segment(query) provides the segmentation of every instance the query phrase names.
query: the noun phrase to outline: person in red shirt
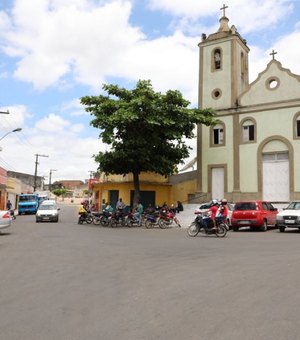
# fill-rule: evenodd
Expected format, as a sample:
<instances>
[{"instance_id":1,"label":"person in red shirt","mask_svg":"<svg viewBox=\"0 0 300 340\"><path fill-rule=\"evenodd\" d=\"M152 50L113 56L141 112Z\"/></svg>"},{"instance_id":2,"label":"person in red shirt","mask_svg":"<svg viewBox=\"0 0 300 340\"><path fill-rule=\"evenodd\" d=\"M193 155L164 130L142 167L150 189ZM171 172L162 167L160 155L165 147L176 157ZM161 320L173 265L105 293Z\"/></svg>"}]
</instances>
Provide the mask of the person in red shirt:
<instances>
[{"instance_id":1,"label":"person in red shirt","mask_svg":"<svg viewBox=\"0 0 300 340\"><path fill-rule=\"evenodd\" d=\"M228 212L228 208L227 201L226 199L222 199L220 208L219 209L220 215L223 216L223 217L225 221L227 220Z\"/></svg>"},{"instance_id":2,"label":"person in red shirt","mask_svg":"<svg viewBox=\"0 0 300 340\"><path fill-rule=\"evenodd\" d=\"M214 226L213 228L215 231L216 227L216 223L215 219L218 213L218 201L216 200L212 200L212 204L210 208L209 209L210 217L213 222Z\"/></svg>"}]
</instances>

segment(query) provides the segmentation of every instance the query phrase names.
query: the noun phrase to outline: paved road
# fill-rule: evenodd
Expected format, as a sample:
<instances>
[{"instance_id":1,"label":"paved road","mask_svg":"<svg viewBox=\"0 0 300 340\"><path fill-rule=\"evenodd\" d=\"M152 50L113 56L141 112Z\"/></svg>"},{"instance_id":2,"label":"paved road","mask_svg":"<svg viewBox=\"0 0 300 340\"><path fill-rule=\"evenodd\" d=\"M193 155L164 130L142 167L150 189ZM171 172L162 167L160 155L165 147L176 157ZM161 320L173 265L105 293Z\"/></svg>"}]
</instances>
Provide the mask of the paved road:
<instances>
[{"instance_id":1,"label":"paved road","mask_svg":"<svg viewBox=\"0 0 300 340\"><path fill-rule=\"evenodd\" d=\"M76 208L64 205L61 211L60 223L34 223L34 216L18 216L10 234L0 234L0 338L4 340L100 340L104 339L141 340L180 340L185 339L206 340L292 340L299 339L300 327L298 320L300 311L300 254L299 249L300 233L292 231L282 234L275 230L264 232L230 232L225 239L201 236L189 239L185 230L175 228L163 230L159 229L125 228L112 229L76 224Z\"/></svg>"}]
</instances>

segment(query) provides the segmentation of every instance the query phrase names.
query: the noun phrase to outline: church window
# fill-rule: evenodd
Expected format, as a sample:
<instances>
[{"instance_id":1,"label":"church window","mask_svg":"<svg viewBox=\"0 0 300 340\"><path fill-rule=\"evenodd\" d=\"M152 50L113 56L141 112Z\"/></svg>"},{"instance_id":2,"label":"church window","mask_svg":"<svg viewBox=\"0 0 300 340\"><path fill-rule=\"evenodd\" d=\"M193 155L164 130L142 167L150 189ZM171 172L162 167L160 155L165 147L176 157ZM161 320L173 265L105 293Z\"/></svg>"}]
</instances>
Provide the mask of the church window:
<instances>
[{"instance_id":1,"label":"church window","mask_svg":"<svg viewBox=\"0 0 300 340\"><path fill-rule=\"evenodd\" d=\"M220 123L215 126L211 129L211 142L212 140L211 146L217 146L224 145L225 143L225 128L224 124L220 122Z\"/></svg>"},{"instance_id":2,"label":"church window","mask_svg":"<svg viewBox=\"0 0 300 340\"><path fill-rule=\"evenodd\" d=\"M213 61L212 59L213 70L220 70L222 67L222 53L220 48L218 48L213 50L212 57Z\"/></svg>"},{"instance_id":3,"label":"church window","mask_svg":"<svg viewBox=\"0 0 300 340\"><path fill-rule=\"evenodd\" d=\"M298 112L294 117L294 138L296 139L300 139L300 113Z\"/></svg>"},{"instance_id":4,"label":"church window","mask_svg":"<svg viewBox=\"0 0 300 340\"><path fill-rule=\"evenodd\" d=\"M246 119L242 122L241 126L242 132L242 142L245 143L251 142L255 142L256 137L255 135L256 131L256 126L255 121L254 121L251 119Z\"/></svg>"},{"instance_id":5,"label":"church window","mask_svg":"<svg viewBox=\"0 0 300 340\"><path fill-rule=\"evenodd\" d=\"M274 90L278 88L280 84L280 82L279 78L278 78L274 76L275 77L271 77L267 79L265 85L266 83L266 88L270 90Z\"/></svg>"},{"instance_id":6,"label":"church window","mask_svg":"<svg viewBox=\"0 0 300 340\"><path fill-rule=\"evenodd\" d=\"M245 73L245 57L243 52L241 52L241 78L244 79Z\"/></svg>"},{"instance_id":7,"label":"church window","mask_svg":"<svg viewBox=\"0 0 300 340\"><path fill-rule=\"evenodd\" d=\"M298 116L297 123L297 127L296 125L297 133L297 137L300 137L300 119Z\"/></svg>"},{"instance_id":8,"label":"church window","mask_svg":"<svg viewBox=\"0 0 300 340\"><path fill-rule=\"evenodd\" d=\"M215 89L211 92L213 93L211 94L213 99L219 99L221 96L222 95L222 91L219 89Z\"/></svg>"}]
</instances>

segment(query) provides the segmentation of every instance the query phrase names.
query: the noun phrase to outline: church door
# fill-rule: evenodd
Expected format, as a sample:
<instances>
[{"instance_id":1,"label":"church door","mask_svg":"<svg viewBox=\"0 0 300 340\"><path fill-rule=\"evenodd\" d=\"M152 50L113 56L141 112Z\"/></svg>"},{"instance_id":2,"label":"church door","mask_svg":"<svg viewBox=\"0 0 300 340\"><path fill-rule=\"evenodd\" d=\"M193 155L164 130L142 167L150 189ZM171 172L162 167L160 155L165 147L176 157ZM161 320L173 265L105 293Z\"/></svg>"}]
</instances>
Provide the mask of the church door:
<instances>
[{"instance_id":1,"label":"church door","mask_svg":"<svg viewBox=\"0 0 300 340\"><path fill-rule=\"evenodd\" d=\"M224 198L224 168L212 168L212 199L220 199Z\"/></svg>"},{"instance_id":2,"label":"church door","mask_svg":"<svg viewBox=\"0 0 300 340\"><path fill-rule=\"evenodd\" d=\"M263 156L263 199L269 201L280 201L289 202L289 167L288 152L283 153L279 153L265 154Z\"/></svg>"}]
</instances>

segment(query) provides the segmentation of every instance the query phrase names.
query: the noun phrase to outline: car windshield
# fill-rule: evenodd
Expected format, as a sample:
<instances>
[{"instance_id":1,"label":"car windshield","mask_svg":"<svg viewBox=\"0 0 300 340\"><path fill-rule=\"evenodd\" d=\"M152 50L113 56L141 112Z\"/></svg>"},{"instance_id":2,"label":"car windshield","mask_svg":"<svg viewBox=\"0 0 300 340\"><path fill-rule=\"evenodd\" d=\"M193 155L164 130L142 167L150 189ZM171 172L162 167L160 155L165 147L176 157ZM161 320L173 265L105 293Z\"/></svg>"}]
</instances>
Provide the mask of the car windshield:
<instances>
[{"instance_id":1,"label":"car windshield","mask_svg":"<svg viewBox=\"0 0 300 340\"><path fill-rule=\"evenodd\" d=\"M241 203L236 203L234 209L235 210L256 210L256 203L254 202L239 202Z\"/></svg>"},{"instance_id":2,"label":"car windshield","mask_svg":"<svg viewBox=\"0 0 300 340\"><path fill-rule=\"evenodd\" d=\"M293 210L300 210L300 202L291 202L286 209Z\"/></svg>"},{"instance_id":3,"label":"car windshield","mask_svg":"<svg viewBox=\"0 0 300 340\"><path fill-rule=\"evenodd\" d=\"M39 208L39 210L55 210L58 208L56 206L52 205L41 205Z\"/></svg>"},{"instance_id":4,"label":"car windshield","mask_svg":"<svg viewBox=\"0 0 300 340\"><path fill-rule=\"evenodd\" d=\"M20 196L19 200L20 202L24 202L35 201L37 198L34 196Z\"/></svg>"}]
</instances>

